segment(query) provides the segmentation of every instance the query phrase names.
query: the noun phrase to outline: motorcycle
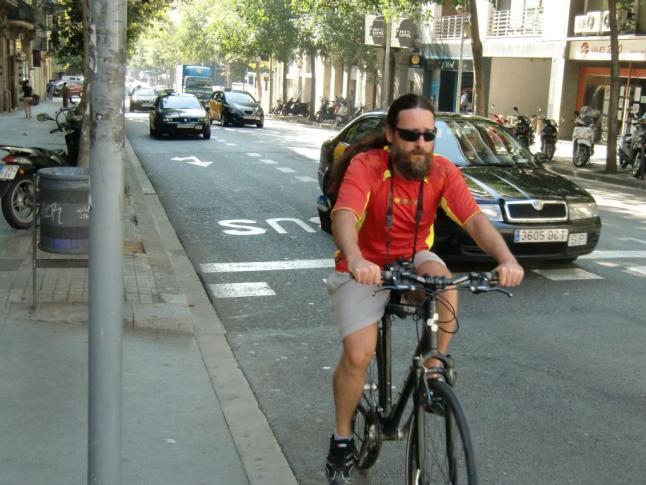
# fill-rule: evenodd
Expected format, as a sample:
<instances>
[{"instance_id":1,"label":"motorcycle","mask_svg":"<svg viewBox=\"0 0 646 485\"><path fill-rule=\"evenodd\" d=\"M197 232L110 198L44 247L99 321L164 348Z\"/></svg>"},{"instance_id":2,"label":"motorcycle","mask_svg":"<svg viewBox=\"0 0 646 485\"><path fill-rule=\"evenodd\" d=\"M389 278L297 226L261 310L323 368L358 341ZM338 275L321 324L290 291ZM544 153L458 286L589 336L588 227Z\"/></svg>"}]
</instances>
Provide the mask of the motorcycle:
<instances>
[{"instance_id":1,"label":"motorcycle","mask_svg":"<svg viewBox=\"0 0 646 485\"><path fill-rule=\"evenodd\" d=\"M282 107L282 108L280 113L284 116L286 116L290 113L292 108L294 104L294 102L293 98L290 98L287 102L286 101Z\"/></svg>"},{"instance_id":2,"label":"motorcycle","mask_svg":"<svg viewBox=\"0 0 646 485\"><path fill-rule=\"evenodd\" d=\"M512 127L512 131L517 139L528 149L533 143L533 133L532 124L530 118L527 116L520 114L518 108L514 106L513 109L516 114L516 119Z\"/></svg>"},{"instance_id":3,"label":"motorcycle","mask_svg":"<svg viewBox=\"0 0 646 485\"><path fill-rule=\"evenodd\" d=\"M577 117L575 120L575 126L572 137L573 149L573 164L577 167L582 167L589 163L590 157L594 152L595 134L598 121L600 117L600 112L588 106L583 106L580 111L575 113Z\"/></svg>"},{"instance_id":4,"label":"motorcycle","mask_svg":"<svg viewBox=\"0 0 646 485\"><path fill-rule=\"evenodd\" d=\"M336 128L344 124L348 121L349 108L346 102L342 97L338 97L337 102L335 107L334 120L334 127Z\"/></svg>"},{"instance_id":5,"label":"motorcycle","mask_svg":"<svg viewBox=\"0 0 646 485\"><path fill-rule=\"evenodd\" d=\"M637 120L631 120L631 130L623 136L618 150L620 167L625 170L632 170L633 177L638 178L644 178L644 173L646 162L646 114Z\"/></svg>"},{"instance_id":6,"label":"motorcycle","mask_svg":"<svg viewBox=\"0 0 646 485\"><path fill-rule=\"evenodd\" d=\"M58 112L55 119L45 113L41 113L36 117L40 121L56 121L57 127L49 133L66 130L65 139L67 147L67 153L63 150L51 150L34 147L29 147L2 145L0 149L9 153L0 160L0 196L3 215L10 226L16 229L26 229L33 225L35 192L33 182L33 174L43 168L62 166L76 166L78 159L78 152L81 130L81 117L71 113L77 108L69 108ZM61 115L66 113L65 120L60 121Z\"/></svg>"},{"instance_id":7,"label":"motorcycle","mask_svg":"<svg viewBox=\"0 0 646 485\"><path fill-rule=\"evenodd\" d=\"M282 100L282 98L278 98L276 102L276 105L271 109L272 114L277 114L275 115L281 114L284 104Z\"/></svg>"},{"instance_id":8,"label":"motorcycle","mask_svg":"<svg viewBox=\"0 0 646 485\"><path fill-rule=\"evenodd\" d=\"M289 114L296 115L301 115L305 117L309 116L309 103L301 102L299 97L293 104L290 109Z\"/></svg>"},{"instance_id":9,"label":"motorcycle","mask_svg":"<svg viewBox=\"0 0 646 485\"><path fill-rule=\"evenodd\" d=\"M554 155L556 147L557 139L557 125L555 121L548 118L544 118L542 128L540 133L541 147L541 151L545 153L547 156L548 161L551 161Z\"/></svg>"},{"instance_id":10,"label":"motorcycle","mask_svg":"<svg viewBox=\"0 0 646 485\"><path fill-rule=\"evenodd\" d=\"M335 106L330 102L328 98L322 97L321 100L321 105L319 109L315 115L315 121L320 123L326 120L335 120Z\"/></svg>"}]
</instances>

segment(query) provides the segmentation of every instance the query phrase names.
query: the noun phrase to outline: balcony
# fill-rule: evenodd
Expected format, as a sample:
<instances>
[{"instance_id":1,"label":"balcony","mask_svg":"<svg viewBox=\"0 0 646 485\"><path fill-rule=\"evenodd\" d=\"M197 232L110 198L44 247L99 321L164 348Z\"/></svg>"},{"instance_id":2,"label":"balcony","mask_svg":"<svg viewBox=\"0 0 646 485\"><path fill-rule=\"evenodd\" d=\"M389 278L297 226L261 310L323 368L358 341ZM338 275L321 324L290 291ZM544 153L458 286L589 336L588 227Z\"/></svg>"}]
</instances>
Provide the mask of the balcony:
<instances>
[{"instance_id":1,"label":"balcony","mask_svg":"<svg viewBox=\"0 0 646 485\"><path fill-rule=\"evenodd\" d=\"M510 10L502 10L494 11L489 19L488 30L488 37L522 37L541 36L543 32L543 7L539 8L527 8L520 12L513 12Z\"/></svg>"},{"instance_id":2,"label":"balcony","mask_svg":"<svg viewBox=\"0 0 646 485\"><path fill-rule=\"evenodd\" d=\"M35 12L33 7L23 1L17 1L15 5L8 6L7 11L7 23L11 26L23 27L28 28L32 28L35 21Z\"/></svg>"},{"instance_id":3,"label":"balcony","mask_svg":"<svg viewBox=\"0 0 646 485\"><path fill-rule=\"evenodd\" d=\"M470 14L466 14L463 16L459 15L449 16L443 16L435 19L434 28L433 39L437 40L460 39L461 34L463 31L463 22L467 25L470 21Z\"/></svg>"}]
</instances>

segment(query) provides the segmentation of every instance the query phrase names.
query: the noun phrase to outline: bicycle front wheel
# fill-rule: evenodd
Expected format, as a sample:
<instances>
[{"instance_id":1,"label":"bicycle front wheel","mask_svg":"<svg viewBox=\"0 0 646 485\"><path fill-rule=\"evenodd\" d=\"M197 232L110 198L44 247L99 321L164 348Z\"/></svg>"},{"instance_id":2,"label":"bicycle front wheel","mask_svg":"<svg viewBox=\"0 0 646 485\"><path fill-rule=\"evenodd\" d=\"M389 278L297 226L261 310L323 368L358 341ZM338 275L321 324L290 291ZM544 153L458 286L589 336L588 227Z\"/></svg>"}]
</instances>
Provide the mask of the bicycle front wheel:
<instances>
[{"instance_id":1,"label":"bicycle front wheel","mask_svg":"<svg viewBox=\"0 0 646 485\"><path fill-rule=\"evenodd\" d=\"M458 400L452 388L445 382L433 379L428 381L428 390L423 386L417 407L413 412L408 434L406 450L406 484L411 485L474 485L478 484L475 460L470 435L465 417Z\"/></svg>"}]
</instances>

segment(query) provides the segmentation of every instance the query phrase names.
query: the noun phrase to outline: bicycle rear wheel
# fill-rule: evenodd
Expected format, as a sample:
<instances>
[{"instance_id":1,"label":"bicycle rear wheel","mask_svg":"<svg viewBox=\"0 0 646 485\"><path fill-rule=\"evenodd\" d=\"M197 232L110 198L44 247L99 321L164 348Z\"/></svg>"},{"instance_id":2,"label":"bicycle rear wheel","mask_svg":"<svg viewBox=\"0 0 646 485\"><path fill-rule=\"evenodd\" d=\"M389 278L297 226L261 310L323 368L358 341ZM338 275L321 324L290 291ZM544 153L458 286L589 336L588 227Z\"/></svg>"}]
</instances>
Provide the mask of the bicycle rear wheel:
<instances>
[{"instance_id":1,"label":"bicycle rear wheel","mask_svg":"<svg viewBox=\"0 0 646 485\"><path fill-rule=\"evenodd\" d=\"M450 386L445 381L429 380L428 391L422 389L417 409L413 413L409 429L406 448L406 484L411 485L474 485L478 483L473 449L466 419L455 394Z\"/></svg>"}]
</instances>

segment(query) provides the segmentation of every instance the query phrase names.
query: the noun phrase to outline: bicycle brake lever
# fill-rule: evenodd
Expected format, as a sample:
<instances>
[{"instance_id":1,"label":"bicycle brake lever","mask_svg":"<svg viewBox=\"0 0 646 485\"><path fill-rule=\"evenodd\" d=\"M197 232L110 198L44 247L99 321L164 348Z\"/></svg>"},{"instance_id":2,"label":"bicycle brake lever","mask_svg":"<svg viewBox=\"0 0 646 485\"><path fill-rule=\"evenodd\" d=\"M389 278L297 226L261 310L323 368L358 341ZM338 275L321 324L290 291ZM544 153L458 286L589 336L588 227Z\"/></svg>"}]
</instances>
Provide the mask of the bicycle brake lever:
<instances>
[{"instance_id":1,"label":"bicycle brake lever","mask_svg":"<svg viewBox=\"0 0 646 485\"><path fill-rule=\"evenodd\" d=\"M469 288L471 292L475 294L482 293L486 293L495 291L500 292L511 298L514 295L509 291L499 287L479 286L470 286Z\"/></svg>"}]
</instances>

